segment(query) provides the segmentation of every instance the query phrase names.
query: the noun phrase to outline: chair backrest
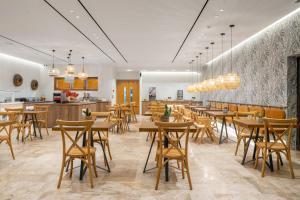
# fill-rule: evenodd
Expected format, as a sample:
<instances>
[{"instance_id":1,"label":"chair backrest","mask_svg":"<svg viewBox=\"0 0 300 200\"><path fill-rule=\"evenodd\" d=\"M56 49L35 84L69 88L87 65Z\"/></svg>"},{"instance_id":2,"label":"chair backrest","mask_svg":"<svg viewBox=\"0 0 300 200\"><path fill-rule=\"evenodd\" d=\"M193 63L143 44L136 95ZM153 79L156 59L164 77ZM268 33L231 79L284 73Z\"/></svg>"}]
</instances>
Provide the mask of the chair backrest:
<instances>
[{"instance_id":1,"label":"chair backrest","mask_svg":"<svg viewBox=\"0 0 300 200\"><path fill-rule=\"evenodd\" d=\"M249 110L247 105L238 105L238 112L248 112Z\"/></svg>"},{"instance_id":2,"label":"chair backrest","mask_svg":"<svg viewBox=\"0 0 300 200\"><path fill-rule=\"evenodd\" d=\"M255 119L257 115L257 111L250 111L246 112L236 112L236 118L245 117L251 118Z\"/></svg>"},{"instance_id":3,"label":"chair backrest","mask_svg":"<svg viewBox=\"0 0 300 200\"><path fill-rule=\"evenodd\" d=\"M219 103L214 104L217 106L214 106L218 109L222 109L222 105L223 104Z\"/></svg>"},{"instance_id":4,"label":"chair backrest","mask_svg":"<svg viewBox=\"0 0 300 200\"><path fill-rule=\"evenodd\" d=\"M98 118L105 118L105 121L109 121L112 114L110 113L112 112L91 112L91 115L93 119L94 120Z\"/></svg>"},{"instance_id":5,"label":"chair backrest","mask_svg":"<svg viewBox=\"0 0 300 200\"><path fill-rule=\"evenodd\" d=\"M153 112L151 118L151 119L153 122L160 121L161 118L164 114L164 112Z\"/></svg>"},{"instance_id":6,"label":"chair backrest","mask_svg":"<svg viewBox=\"0 0 300 200\"><path fill-rule=\"evenodd\" d=\"M222 109L227 108L228 110L228 103L222 103Z\"/></svg>"},{"instance_id":7,"label":"chair backrest","mask_svg":"<svg viewBox=\"0 0 300 200\"><path fill-rule=\"evenodd\" d=\"M6 111L14 114L9 116L9 120L18 122L20 122L18 123L23 122L24 114L23 115L24 109L22 108L5 108Z\"/></svg>"},{"instance_id":8,"label":"chair backrest","mask_svg":"<svg viewBox=\"0 0 300 200\"><path fill-rule=\"evenodd\" d=\"M70 153L70 151L74 148L78 149L82 154L86 154L85 153L82 147L82 144L79 143L84 136L85 133L87 136L86 141L86 145L88 154L90 153L91 141L91 126L93 125L94 121L90 120L82 121L70 121L58 120L56 121L60 128L62 140L63 148L63 153L66 154ZM76 132L79 134L74 134Z\"/></svg>"},{"instance_id":9,"label":"chair backrest","mask_svg":"<svg viewBox=\"0 0 300 200\"><path fill-rule=\"evenodd\" d=\"M270 134L271 133L275 135L274 143L272 143L269 147L271 148L278 143L280 143L284 145L286 149L290 149L291 145L292 135L292 130L297 124L297 119L293 118L287 119L286 119L264 118L264 130L265 128L264 141L266 145L268 141L267 138L269 133ZM287 139L285 142L285 138Z\"/></svg>"},{"instance_id":10,"label":"chair backrest","mask_svg":"<svg viewBox=\"0 0 300 200\"><path fill-rule=\"evenodd\" d=\"M188 148L189 134L190 128L193 124L193 122L178 122L180 123L174 122L155 122L155 125L158 126L158 152L159 150L162 156L163 154L163 141L163 137L168 140L169 144L168 148L164 153L165 154L172 150L176 151L177 153L181 155L181 157L185 157L181 150L184 149L186 156L188 153ZM178 145L178 141L180 141L183 140L184 146L179 147ZM177 133L176 134L176 140L173 139L171 134L169 134L173 132Z\"/></svg>"},{"instance_id":11,"label":"chair backrest","mask_svg":"<svg viewBox=\"0 0 300 200\"><path fill-rule=\"evenodd\" d=\"M284 110L279 108L265 108L265 117L268 118L284 119L286 118L286 115Z\"/></svg>"},{"instance_id":12,"label":"chair backrest","mask_svg":"<svg viewBox=\"0 0 300 200\"><path fill-rule=\"evenodd\" d=\"M210 128L208 129L212 128L211 119L211 118L203 116L198 116L195 122L197 123L205 126L205 128Z\"/></svg>"},{"instance_id":13,"label":"chair backrest","mask_svg":"<svg viewBox=\"0 0 300 200\"><path fill-rule=\"evenodd\" d=\"M49 106L41 105L34 105L34 110L39 111L45 111L45 113L42 113L38 115L39 118L43 118L47 120L48 116L49 108Z\"/></svg>"},{"instance_id":14,"label":"chair backrest","mask_svg":"<svg viewBox=\"0 0 300 200\"><path fill-rule=\"evenodd\" d=\"M265 114L264 108L260 106L249 106L249 111L251 112L255 111L259 114L256 115L263 117Z\"/></svg>"}]
</instances>

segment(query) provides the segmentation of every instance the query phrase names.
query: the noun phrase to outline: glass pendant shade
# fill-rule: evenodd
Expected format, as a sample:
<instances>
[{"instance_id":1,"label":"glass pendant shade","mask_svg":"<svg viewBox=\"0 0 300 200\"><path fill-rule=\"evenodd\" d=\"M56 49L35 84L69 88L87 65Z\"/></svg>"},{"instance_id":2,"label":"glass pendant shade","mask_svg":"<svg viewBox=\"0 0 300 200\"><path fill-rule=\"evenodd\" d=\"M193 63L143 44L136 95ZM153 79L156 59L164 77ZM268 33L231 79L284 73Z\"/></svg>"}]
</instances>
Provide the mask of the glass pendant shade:
<instances>
[{"instance_id":1,"label":"glass pendant shade","mask_svg":"<svg viewBox=\"0 0 300 200\"><path fill-rule=\"evenodd\" d=\"M73 74L74 75L75 74L75 70L74 65L70 64L68 64L68 66L66 68L66 74L72 75Z\"/></svg>"},{"instance_id":2,"label":"glass pendant shade","mask_svg":"<svg viewBox=\"0 0 300 200\"><path fill-rule=\"evenodd\" d=\"M64 78L65 78L65 81L71 84L73 83L75 78L74 75L68 74L66 74Z\"/></svg>"},{"instance_id":3,"label":"glass pendant shade","mask_svg":"<svg viewBox=\"0 0 300 200\"><path fill-rule=\"evenodd\" d=\"M225 84L224 84L227 90L228 89L236 89L240 87L240 76L238 74L234 73L228 73L230 74L226 74L224 77Z\"/></svg>"},{"instance_id":4,"label":"glass pendant shade","mask_svg":"<svg viewBox=\"0 0 300 200\"><path fill-rule=\"evenodd\" d=\"M209 79L207 83L207 85L208 91L212 91L216 90L216 84L215 79Z\"/></svg>"},{"instance_id":5,"label":"glass pendant shade","mask_svg":"<svg viewBox=\"0 0 300 200\"><path fill-rule=\"evenodd\" d=\"M202 92L203 91L203 87L201 82L199 82L196 86L196 91L198 92Z\"/></svg>"},{"instance_id":6,"label":"glass pendant shade","mask_svg":"<svg viewBox=\"0 0 300 200\"><path fill-rule=\"evenodd\" d=\"M86 80L88 78L88 74L84 72L80 72L79 74L78 72L78 77L79 79Z\"/></svg>"},{"instance_id":7,"label":"glass pendant shade","mask_svg":"<svg viewBox=\"0 0 300 200\"><path fill-rule=\"evenodd\" d=\"M225 79L223 75L219 75L215 80L216 88L219 90L226 89L225 84Z\"/></svg>"},{"instance_id":8,"label":"glass pendant shade","mask_svg":"<svg viewBox=\"0 0 300 200\"><path fill-rule=\"evenodd\" d=\"M59 69L52 67L52 68L48 70L48 74L50 77L54 77L59 76L60 72Z\"/></svg>"},{"instance_id":9,"label":"glass pendant shade","mask_svg":"<svg viewBox=\"0 0 300 200\"><path fill-rule=\"evenodd\" d=\"M52 64L52 68L48 70L48 74L50 77L54 77L59 76L60 72L59 69L55 68L54 61L54 56L55 50L52 50L52 60L53 58L52 62L53 60Z\"/></svg>"}]
</instances>

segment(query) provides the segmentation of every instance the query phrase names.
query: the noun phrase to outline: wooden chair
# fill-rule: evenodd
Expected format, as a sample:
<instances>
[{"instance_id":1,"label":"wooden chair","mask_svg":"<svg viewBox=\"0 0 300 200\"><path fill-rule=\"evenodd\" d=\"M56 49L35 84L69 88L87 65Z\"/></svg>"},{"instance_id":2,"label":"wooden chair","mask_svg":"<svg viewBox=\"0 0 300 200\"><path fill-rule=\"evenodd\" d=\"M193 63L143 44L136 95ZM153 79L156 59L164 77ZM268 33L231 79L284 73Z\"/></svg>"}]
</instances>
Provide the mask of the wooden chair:
<instances>
[{"instance_id":1,"label":"wooden chair","mask_svg":"<svg viewBox=\"0 0 300 200\"><path fill-rule=\"evenodd\" d=\"M14 121L4 121L6 122L1 122L0 125L0 145L2 142L6 142L9 147L11 154L14 160L15 160L15 158L13 150L11 137L13 128ZM0 112L0 116L6 116L9 114L6 112ZM1 134L1 133L5 132L4 133L6 134ZM8 117L11 118L13 117Z\"/></svg>"},{"instance_id":2,"label":"wooden chair","mask_svg":"<svg viewBox=\"0 0 300 200\"><path fill-rule=\"evenodd\" d=\"M264 177L265 175L265 171L267 159L270 154L275 153L276 153L277 157L277 168L279 171L280 161L280 155L281 153L285 155L287 162L288 160L289 170L290 174L292 178L295 178L292 165L291 155L290 148L291 150L292 136L292 129L296 126L297 122L297 120L293 118L289 119L278 119L264 118L264 129L268 131L268 133L276 133L275 136L274 141L270 141L268 137L268 134L264 134L264 137L262 142L257 142L256 159L255 163L254 168L257 168L258 162L258 158L260 154L261 151L262 153L263 158L262 165L262 169L261 176ZM273 130L279 126L280 125L281 130L283 125L286 128L281 132L275 131Z\"/></svg>"},{"instance_id":3,"label":"wooden chair","mask_svg":"<svg viewBox=\"0 0 300 200\"><path fill-rule=\"evenodd\" d=\"M286 118L286 115L284 110L283 109L275 108L265 108L265 117L268 118L284 119Z\"/></svg>"},{"instance_id":4,"label":"wooden chair","mask_svg":"<svg viewBox=\"0 0 300 200\"><path fill-rule=\"evenodd\" d=\"M184 178L184 172L188 173L187 174L190 189L192 190L192 185L189 168L188 159L188 150L189 132L190 128L193 124L193 122L184 122L180 123L168 122L158 122L154 123L158 126L158 163L158 169L157 173L155 190L157 190L159 184L161 171L164 165L171 160L176 160L176 161L181 163L182 165L181 169L183 178ZM181 145L179 146L177 141L175 139L175 141L170 137L168 129L181 129L180 133L178 133L178 141L184 140L184 146ZM164 139L163 138L167 139L169 143L169 147L165 148L163 146Z\"/></svg>"},{"instance_id":5,"label":"wooden chair","mask_svg":"<svg viewBox=\"0 0 300 200\"><path fill-rule=\"evenodd\" d=\"M101 141L105 151L106 149L109 155L111 161L112 160L112 156L110 148L109 140L109 136L108 132L93 132L93 141L100 144ZM93 112L91 113L92 117L99 118L105 118L104 121L109 121L110 119L111 113L109 112Z\"/></svg>"},{"instance_id":6,"label":"wooden chair","mask_svg":"<svg viewBox=\"0 0 300 200\"><path fill-rule=\"evenodd\" d=\"M253 131L246 128L241 127L237 125L236 124L237 136L237 143L235 153L235 155L237 155L238 149L241 142L242 140L244 145L244 149L245 151L247 141L250 137L251 131ZM255 112L237 112L236 114L236 118L239 119L241 117L247 117L252 119L256 119L257 112L253 111ZM254 131L251 139L253 139L253 141L256 137L256 132L257 131L253 130ZM259 138L262 139L263 136L260 136L259 134Z\"/></svg>"},{"instance_id":7,"label":"wooden chair","mask_svg":"<svg viewBox=\"0 0 300 200\"><path fill-rule=\"evenodd\" d=\"M45 113L40 114L39 113L37 117L38 119L38 126L43 127L46 129L47 135L49 135L48 128L48 117L49 107L47 106L35 105L34 108L34 110L39 111L45 111Z\"/></svg>"},{"instance_id":8,"label":"wooden chair","mask_svg":"<svg viewBox=\"0 0 300 200\"><path fill-rule=\"evenodd\" d=\"M15 122L12 127L12 130L16 129L18 134L17 137L18 141L19 140L19 136L21 132L22 142L25 142L25 138L26 128L28 131L28 135L32 141L31 129L32 123L29 121L25 122L25 116L23 112L24 112L24 109L22 108L6 108L4 109L8 112L11 112L13 115L8 116L11 117L9 120L14 121L16 121Z\"/></svg>"},{"instance_id":9,"label":"wooden chair","mask_svg":"<svg viewBox=\"0 0 300 200\"><path fill-rule=\"evenodd\" d=\"M88 170L91 188L93 188L92 167L97 178L96 164L95 155L97 149L91 146L91 127L95 121L90 120L84 121L68 121L58 120L56 121L60 128L61 132L62 142L63 146L62 153L62 161L60 174L58 183L57 188L60 188L61 183L65 166L70 162L71 164L70 174L70 178L72 177L73 169L73 161L76 159L83 161L86 166ZM87 137L85 141L86 145L84 147L79 143L86 133ZM68 131L70 127L72 127L70 132ZM75 132L79 133L75 137Z\"/></svg>"},{"instance_id":10,"label":"wooden chair","mask_svg":"<svg viewBox=\"0 0 300 200\"><path fill-rule=\"evenodd\" d=\"M130 111L131 121L133 122L137 122L137 119L135 109L137 107L135 102L131 102L130 105Z\"/></svg>"},{"instance_id":11,"label":"wooden chair","mask_svg":"<svg viewBox=\"0 0 300 200\"><path fill-rule=\"evenodd\" d=\"M213 126L210 118L208 117L206 117L198 116L195 121L194 124L197 129L197 130L195 134L195 140L196 142L200 134L200 140L201 144L203 142L203 138L205 134L212 142L215 142L215 137L216 137L213 130ZM194 137L194 134L193 135Z\"/></svg>"},{"instance_id":12,"label":"wooden chair","mask_svg":"<svg viewBox=\"0 0 300 200\"><path fill-rule=\"evenodd\" d=\"M247 105L238 105L238 112L249 112L249 109Z\"/></svg>"}]
</instances>

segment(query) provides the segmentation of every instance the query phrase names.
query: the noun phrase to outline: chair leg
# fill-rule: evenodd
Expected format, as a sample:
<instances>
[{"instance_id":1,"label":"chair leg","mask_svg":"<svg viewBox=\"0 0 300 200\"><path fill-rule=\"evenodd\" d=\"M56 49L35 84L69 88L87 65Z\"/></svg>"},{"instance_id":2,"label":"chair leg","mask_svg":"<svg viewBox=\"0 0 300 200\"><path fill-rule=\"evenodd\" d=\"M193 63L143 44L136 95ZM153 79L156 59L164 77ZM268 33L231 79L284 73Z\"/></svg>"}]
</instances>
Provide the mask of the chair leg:
<instances>
[{"instance_id":1,"label":"chair leg","mask_svg":"<svg viewBox=\"0 0 300 200\"><path fill-rule=\"evenodd\" d=\"M279 160L280 156L280 153L278 152L276 152L277 162L277 168L278 172L280 169L280 158Z\"/></svg>"},{"instance_id":2,"label":"chair leg","mask_svg":"<svg viewBox=\"0 0 300 200\"><path fill-rule=\"evenodd\" d=\"M94 174L95 172L95 177L98 177L96 166L96 164L95 153L92 157L93 164Z\"/></svg>"},{"instance_id":3,"label":"chair leg","mask_svg":"<svg viewBox=\"0 0 300 200\"><path fill-rule=\"evenodd\" d=\"M286 155L289 165L289 169L291 177L294 179L295 177L294 173L291 159L291 155L289 151L288 150Z\"/></svg>"},{"instance_id":4,"label":"chair leg","mask_svg":"<svg viewBox=\"0 0 300 200\"><path fill-rule=\"evenodd\" d=\"M242 138L238 137L236 148L235 153L235 157L237 154L238 150L241 140L241 139Z\"/></svg>"},{"instance_id":5,"label":"chair leg","mask_svg":"<svg viewBox=\"0 0 300 200\"><path fill-rule=\"evenodd\" d=\"M158 190L158 186L159 184L161 171L163 166L162 165L162 156L160 155L158 159L158 168L157 172L156 183L155 190Z\"/></svg>"},{"instance_id":6,"label":"chair leg","mask_svg":"<svg viewBox=\"0 0 300 200\"><path fill-rule=\"evenodd\" d=\"M48 137L49 135L48 126L46 124L45 127Z\"/></svg>"},{"instance_id":7,"label":"chair leg","mask_svg":"<svg viewBox=\"0 0 300 200\"><path fill-rule=\"evenodd\" d=\"M187 172L188 181L190 189L191 191L192 189L192 185L189 169L188 160L186 159L185 158L183 162L185 163L186 172Z\"/></svg>"},{"instance_id":8,"label":"chair leg","mask_svg":"<svg viewBox=\"0 0 300 200\"><path fill-rule=\"evenodd\" d=\"M263 152L263 156L262 171L261 176L264 177L265 175L266 162L267 156L267 148L265 148L261 151Z\"/></svg>"},{"instance_id":9,"label":"chair leg","mask_svg":"<svg viewBox=\"0 0 300 200\"><path fill-rule=\"evenodd\" d=\"M73 159L70 159L71 164L70 171L70 178L72 178L73 170Z\"/></svg>"},{"instance_id":10,"label":"chair leg","mask_svg":"<svg viewBox=\"0 0 300 200\"><path fill-rule=\"evenodd\" d=\"M8 141L7 143L10 149L11 153L12 156L15 161L15 158L13 150L11 141Z\"/></svg>"},{"instance_id":11,"label":"chair leg","mask_svg":"<svg viewBox=\"0 0 300 200\"><path fill-rule=\"evenodd\" d=\"M91 163L92 165L91 160L91 155L88 155L87 158L88 162L87 166L88 165L89 178L90 180L91 188L93 188L93 179L92 174Z\"/></svg>"},{"instance_id":12,"label":"chair leg","mask_svg":"<svg viewBox=\"0 0 300 200\"><path fill-rule=\"evenodd\" d=\"M109 141L106 142L108 152L109 154L110 160L112 160L112 156L110 148Z\"/></svg>"},{"instance_id":13,"label":"chair leg","mask_svg":"<svg viewBox=\"0 0 300 200\"><path fill-rule=\"evenodd\" d=\"M184 171L185 167L184 166L184 161L181 161L181 165L182 169L181 172L182 170L182 178L184 179L185 178Z\"/></svg>"},{"instance_id":14,"label":"chair leg","mask_svg":"<svg viewBox=\"0 0 300 200\"><path fill-rule=\"evenodd\" d=\"M61 169L58 183L57 188L58 190L60 187L61 183L64 169L65 160L65 156L63 156L62 161Z\"/></svg>"}]
</instances>

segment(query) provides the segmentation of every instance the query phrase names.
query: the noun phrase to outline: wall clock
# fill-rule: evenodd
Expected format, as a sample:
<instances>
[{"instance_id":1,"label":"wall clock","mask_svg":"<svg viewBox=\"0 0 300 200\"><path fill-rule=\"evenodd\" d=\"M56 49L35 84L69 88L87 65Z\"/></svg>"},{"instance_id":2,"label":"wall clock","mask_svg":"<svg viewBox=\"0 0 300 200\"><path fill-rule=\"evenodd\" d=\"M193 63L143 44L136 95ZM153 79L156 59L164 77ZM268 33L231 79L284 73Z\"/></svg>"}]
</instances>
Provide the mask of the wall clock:
<instances>
[{"instance_id":1,"label":"wall clock","mask_svg":"<svg viewBox=\"0 0 300 200\"><path fill-rule=\"evenodd\" d=\"M19 74L15 74L13 78L13 82L16 87L18 87L22 85L23 81L23 77Z\"/></svg>"},{"instance_id":2,"label":"wall clock","mask_svg":"<svg viewBox=\"0 0 300 200\"><path fill-rule=\"evenodd\" d=\"M31 89L33 90L37 90L38 88L38 81L36 80L32 80L31 83Z\"/></svg>"}]
</instances>

